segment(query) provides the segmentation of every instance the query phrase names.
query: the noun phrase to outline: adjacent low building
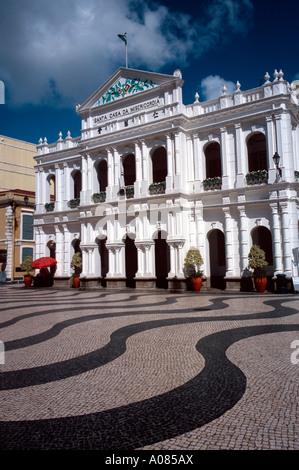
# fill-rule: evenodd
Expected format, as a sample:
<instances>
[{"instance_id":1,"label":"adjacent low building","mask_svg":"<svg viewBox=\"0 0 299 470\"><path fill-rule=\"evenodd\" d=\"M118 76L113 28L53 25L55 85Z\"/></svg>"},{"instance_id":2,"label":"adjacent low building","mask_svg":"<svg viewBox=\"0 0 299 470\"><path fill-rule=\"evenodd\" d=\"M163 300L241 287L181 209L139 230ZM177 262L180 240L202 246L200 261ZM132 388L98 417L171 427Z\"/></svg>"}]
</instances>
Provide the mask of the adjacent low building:
<instances>
[{"instance_id":1,"label":"adjacent low building","mask_svg":"<svg viewBox=\"0 0 299 470\"><path fill-rule=\"evenodd\" d=\"M68 284L72 272L70 266L72 255L80 249L83 260L81 279L83 287L119 287L123 286L185 288L184 259L190 247L198 247L204 260L203 270L207 279L206 286L224 289L240 289L242 279L248 272L248 253L253 243L265 249L270 279L283 272L290 278L298 275L298 192L299 164L298 83L287 83L282 72L275 71L273 78L266 74L264 85L244 92L238 81L234 94L227 94L225 86L216 100L201 102L197 93L192 104L184 105L182 97L183 78L179 69L172 75L159 74L120 67L95 93L75 109L82 121L81 136L73 138L69 133L64 139L60 133L58 142L49 144L45 138L38 144L36 160L36 206L35 219L36 257L51 255L57 258L55 284ZM51 187L55 187L55 202L50 199Z\"/></svg>"},{"instance_id":2,"label":"adjacent low building","mask_svg":"<svg viewBox=\"0 0 299 470\"><path fill-rule=\"evenodd\" d=\"M21 266L22 262L27 255L34 256L35 247L33 223L33 218L35 203L35 172L34 167L35 163L34 158L36 154L36 145L8 137L4 136L0 136L0 274L0 282L7 281L15 281L23 279L23 274L21 270Z\"/></svg>"}]
</instances>

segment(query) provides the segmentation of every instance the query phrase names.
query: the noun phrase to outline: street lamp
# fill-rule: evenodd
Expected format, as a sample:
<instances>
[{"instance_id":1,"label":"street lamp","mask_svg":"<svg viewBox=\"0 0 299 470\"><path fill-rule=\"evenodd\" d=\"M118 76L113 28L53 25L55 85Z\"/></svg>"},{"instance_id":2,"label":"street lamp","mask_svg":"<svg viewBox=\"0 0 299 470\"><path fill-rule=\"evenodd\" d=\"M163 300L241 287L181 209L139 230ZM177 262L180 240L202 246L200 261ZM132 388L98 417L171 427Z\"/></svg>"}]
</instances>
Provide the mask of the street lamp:
<instances>
[{"instance_id":1,"label":"street lamp","mask_svg":"<svg viewBox=\"0 0 299 470\"><path fill-rule=\"evenodd\" d=\"M282 172L280 167L279 169L279 166L280 156L276 151L273 157L274 162L276 169L277 172L280 177L282 176Z\"/></svg>"}]
</instances>

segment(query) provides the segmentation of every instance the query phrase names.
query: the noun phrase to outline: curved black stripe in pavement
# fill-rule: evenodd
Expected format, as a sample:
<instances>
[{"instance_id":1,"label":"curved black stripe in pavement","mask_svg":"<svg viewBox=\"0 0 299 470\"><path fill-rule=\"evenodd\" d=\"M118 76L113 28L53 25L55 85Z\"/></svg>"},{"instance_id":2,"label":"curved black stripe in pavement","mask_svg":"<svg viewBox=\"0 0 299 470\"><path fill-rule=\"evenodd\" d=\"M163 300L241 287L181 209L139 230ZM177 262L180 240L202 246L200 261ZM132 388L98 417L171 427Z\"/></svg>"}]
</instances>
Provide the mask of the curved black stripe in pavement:
<instances>
[{"instance_id":1,"label":"curved black stripe in pavement","mask_svg":"<svg viewBox=\"0 0 299 470\"><path fill-rule=\"evenodd\" d=\"M64 308L59 309L55 308L54 310L44 310L40 312L37 312L21 315L6 321L0 324L0 329L5 328L25 319L56 313L64 313L68 309ZM91 302L93 303L89 303L82 299L82 303L75 307L71 299L65 303L72 311L76 311L88 308L100 310L103 306L102 304ZM106 301L104 305L107 309L107 303L111 303L108 307L115 309L116 307L119 309L127 309L131 307L126 304L130 300L137 300L129 298L125 300L125 305L119 305L120 300ZM172 304L177 302L176 298L169 298L164 301L158 302L154 304L145 304L148 306L152 307L154 306L161 307ZM27 305L29 304L21 306L13 306L2 310L5 311L26 308L26 310L38 306L35 304L31 305ZM59 305L64 305L65 302L60 302ZM45 307L44 303L42 306Z\"/></svg>"},{"instance_id":2,"label":"curved black stripe in pavement","mask_svg":"<svg viewBox=\"0 0 299 470\"><path fill-rule=\"evenodd\" d=\"M98 314L86 315L81 317L65 320L56 324L49 329L41 333L32 336L5 342L5 347L6 351L18 349L38 344L56 337L63 329L80 323L107 318L115 318L119 316L123 316L124 312L117 314L108 313L97 315ZM196 321L201 322L206 322L242 320L267 318L267 319L293 315L298 313L295 309L286 307L279 307L283 308L283 312L278 313L277 306L281 301L281 300L274 300L263 303L271 305L274 309L272 312L267 312L251 314L218 316L208 317L201 317ZM218 303L214 298L213 307L204 307L191 309L195 311L207 311L228 308L228 304L226 307L221 298ZM169 314L190 313L190 309L180 309L176 310L169 310L166 312L159 312L155 313ZM133 312L127 312L128 316L142 315L149 312L136 310ZM44 314L53 313L52 311L45 311ZM72 311L77 310L72 307ZM68 311L64 309L63 312Z\"/></svg>"},{"instance_id":3,"label":"curved black stripe in pavement","mask_svg":"<svg viewBox=\"0 0 299 470\"><path fill-rule=\"evenodd\" d=\"M192 323L200 323L204 321L215 321L223 320L223 317L219 318L214 317L208 318L184 317L182 318L162 319L139 323L125 326L113 332L110 337L110 341L106 345L99 349L78 357L67 360L61 362L38 367L7 372L1 374L0 390L16 389L60 380L86 372L102 366L114 360L122 355L126 350L126 341L131 336L147 330L168 326L178 325ZM266 318L263 313L254 315L250 315L246 319L246 315L232 316L229 320L239 320L259 318L259 319ZM280 311L277 309L271 314L276 318L280 316ZM294 308L284 307L284 311L297 312ZM272 303L279 303L279 301L272 301ZM226 322L228 317L225 317Z\"/></svg>"},{"instance_id":4,"label":"curved black stripe in pavement","mask_svg":"<svg viewBox=\"0 0 299 470\"><path fill-rule=\"evenodd\" d=\"M225 353L228 347L236 342L253 336L280 332L299 331L299 325L264 325L227 330L215 333L200 340L195 347L205 360L205 367L196 377L183 385L171 391L146 400L99 413L95 413L87 415L35 421L1 422L1 449L16 450L38 450L42 449L61 450L133 450L168 439L172 438L200 427L219 417L234 406L242 397L246 388L246 378L242 371L227 358Z\"/></svg>"}]
</instances>

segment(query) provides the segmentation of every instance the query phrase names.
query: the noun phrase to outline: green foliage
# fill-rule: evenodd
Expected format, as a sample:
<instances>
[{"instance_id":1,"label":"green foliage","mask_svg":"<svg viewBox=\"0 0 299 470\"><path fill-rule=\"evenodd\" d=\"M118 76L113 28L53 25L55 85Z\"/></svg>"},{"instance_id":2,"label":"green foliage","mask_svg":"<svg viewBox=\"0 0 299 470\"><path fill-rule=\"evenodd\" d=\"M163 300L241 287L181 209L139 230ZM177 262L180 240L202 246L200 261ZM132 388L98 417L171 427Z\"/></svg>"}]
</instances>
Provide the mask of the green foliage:
<instances>
[{"instance_id":1,"label":"green foliage","mask_svg":"<svg viewBox=\"0 0 299 470\"><path fill-rule=\"evenodd\" d=\"M33 261L33 260L32 256L26 256L21 265L21 270L26 272L27 275L31 275L30 274L33 270L31 266L31 264Z\"/></svg>"},{"instance_id":2,"label":"green foliage","mask_svg":"<svg viewBox=\"0 0 299 470\"><path fill-rule=\"evenodd\" d=\"M250 251L248 255L248 264L249 268L256 270L259 270L259 268L262 268L268 265L268 264L265 257L265 252L257 245L253 245L250 250Z\"/></svg>"},{"instance_id":3,"label":"green foliage","mask_svg":"<svg viewBox=\"0 0 299 470\"><path fill-rule=\"evenodd\" d=\"M78 252L74 254L72 258L71 264L70 266L74 269L74 273L73 276L79 276L81 271L82 265L82 257L81 252Z\"/></svg>"},{"instance_id":4,"label":"green foliage","mask_svg":"<svg viewBox=\"0 0 299 470\"><path fill-rule=\"evenodd\" d=\"M199 269L202 264L203 264L203 260L199 250L193 247L188 250L188 251L184 261L185 271L186 278L187 277L201 277L203 276L203 272Z\"/></svg>"}]
</instances>

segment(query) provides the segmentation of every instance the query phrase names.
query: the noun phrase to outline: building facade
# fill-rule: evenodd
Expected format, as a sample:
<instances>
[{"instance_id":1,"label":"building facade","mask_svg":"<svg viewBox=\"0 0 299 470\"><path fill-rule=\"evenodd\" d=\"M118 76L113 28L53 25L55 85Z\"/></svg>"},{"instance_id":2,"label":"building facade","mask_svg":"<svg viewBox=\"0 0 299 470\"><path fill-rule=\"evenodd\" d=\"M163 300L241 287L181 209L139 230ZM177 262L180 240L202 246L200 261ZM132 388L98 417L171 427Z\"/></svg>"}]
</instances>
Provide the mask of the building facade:
<instances>
[{"instance_id":1,"label":"building facade","mask_svg":"<svg viewBox=\"0 0 299 470\"><path fill-rule=\"evenodd\" d=\"M72 272L70 266L72 255L79 249L82 253L83 264L81 276L82 285L93 287L115 287L124 286L181 288L185 285L184 260L189 247L198 247L204 260L203 268L206 278L206 286L224 289L240 289L242 278L248 271L248 254L252 244L258 244L265 250L270 278L281 272L289 277L298 276L298 180L299 160L298 87L296 82L289 84L281 72L275 72L273 79L267 74L263 86L244 92L237 81L235 93L228 95L224 86L219 98L202 103L196 93L194 103L184 106L182 95L183 79L179 69L172 75L157 74L120 67L89 99L75 108L82 121L81 136L72 139L70 133L63 139L61 133L57 142L49 145L45 138L38 144L36 160L36 206L35 219L36 257L51 255L57 258L55 284L68 283ZM55 201L51 203L50 194L54 186Z\"/></svg>"},{"instance_id":2,"label":"building facade","mask_svg":"<svg viewBox=\"0 0 299 470\"><path fill-rule=\"evenodd\" d=\"M4 136L0 136L0 274L0 282L7 281L23 280L23 274L20 269L22 262L27 255L34 256L35 248L33 221L34 208L35 202L35 165L36 145L8 137Z\"/></svg>"}]
</instances>

